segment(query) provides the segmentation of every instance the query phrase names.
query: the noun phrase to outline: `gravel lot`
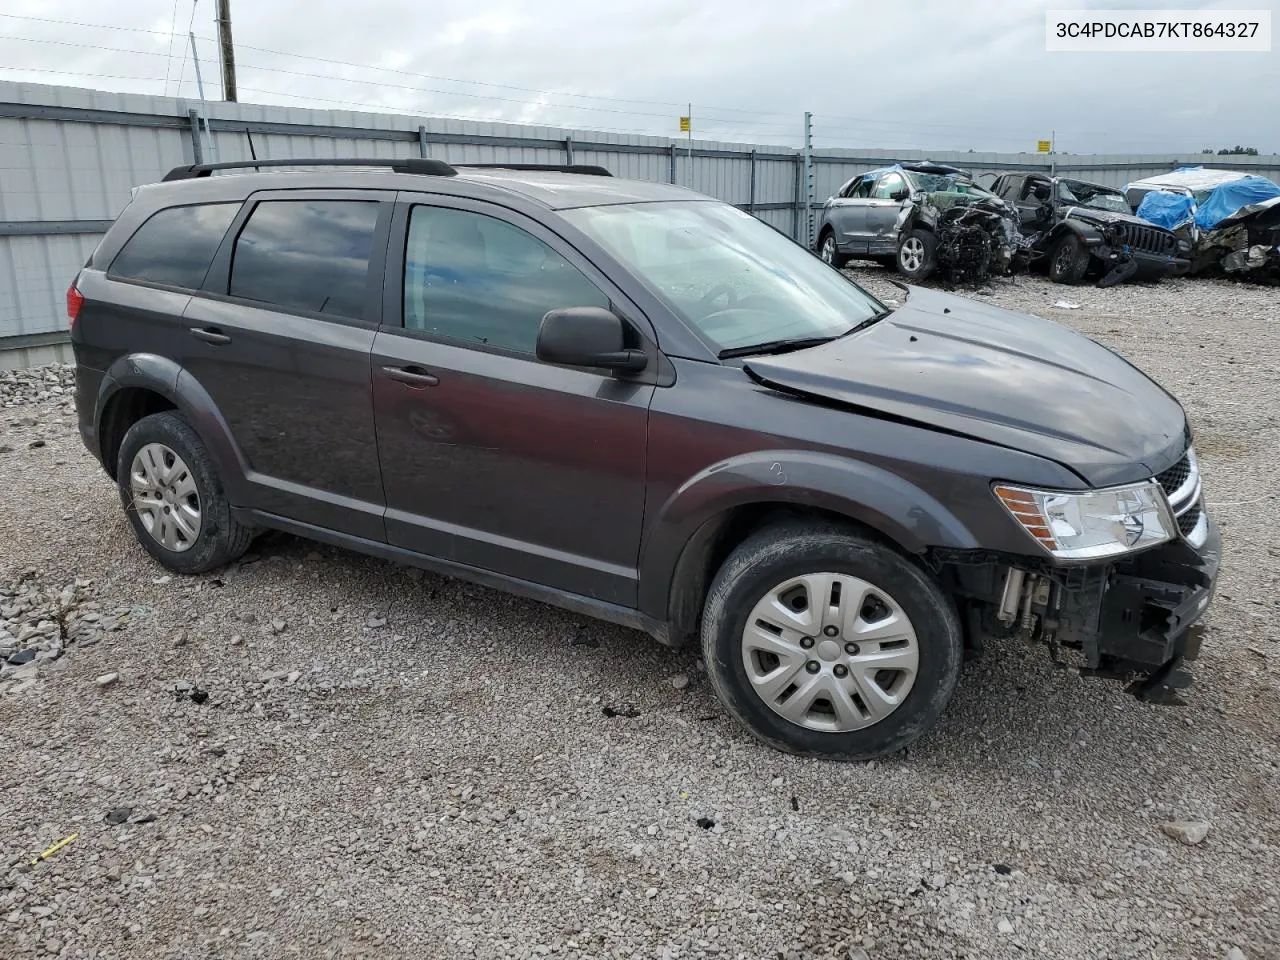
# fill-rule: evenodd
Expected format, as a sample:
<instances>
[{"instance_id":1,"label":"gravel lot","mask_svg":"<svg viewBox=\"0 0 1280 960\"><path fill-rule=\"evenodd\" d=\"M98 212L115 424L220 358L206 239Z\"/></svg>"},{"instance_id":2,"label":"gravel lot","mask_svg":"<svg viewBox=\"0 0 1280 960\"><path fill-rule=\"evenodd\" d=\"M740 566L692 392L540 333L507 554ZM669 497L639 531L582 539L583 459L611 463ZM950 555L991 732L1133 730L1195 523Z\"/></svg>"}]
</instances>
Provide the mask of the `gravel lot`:
<instances>
[{"instance_id":1,"label":"gravel lot","mask_svg":"<svg viewBox=\"0 0 1280 960\"><path fill-rule=\"evenodd\" d=\"M0 677L1 955L16 957L310 957L979 958L1280 958L1280 665L1276 466L1280 459L1280 300L1275 290L1202 280L1101 290L1022 279L968 295L1066 322L1125 354L1184 400L1197 434L1208 499L1225 532L1227 559L1196 684L1182 709L1142 705L1113 684L1054 668L1041 649L999 644L969 666L941 728L899 759L851 766L792 759L757 745L719 710L693 652L669 652L641 635L468 585L282 536L263 538L244 561L212 577L168 577L133 542L112 486L79 443L66 368L0 376L0 653L36 656ZM1207 838L1192 846L1165 834L1167 821L1207 822ZM36 866L32 857L73 832L78 838ZM854 271L890 297L882 269Z\"/></svg>"}]
</instances>

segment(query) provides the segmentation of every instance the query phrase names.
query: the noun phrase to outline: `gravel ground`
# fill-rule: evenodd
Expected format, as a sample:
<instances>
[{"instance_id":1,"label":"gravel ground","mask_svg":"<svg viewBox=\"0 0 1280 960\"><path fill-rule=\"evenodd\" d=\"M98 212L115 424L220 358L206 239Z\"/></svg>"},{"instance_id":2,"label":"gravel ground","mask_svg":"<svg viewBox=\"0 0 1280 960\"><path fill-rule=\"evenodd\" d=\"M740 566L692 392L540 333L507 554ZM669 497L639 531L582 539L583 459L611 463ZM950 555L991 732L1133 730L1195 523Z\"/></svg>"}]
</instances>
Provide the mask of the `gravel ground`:
<instances>
[{"instance_id":1,"label":"gravel ground","mask_svg":"<svg viewBox=\"0 0 1280 960\"><path fill-rule=\"evenodd\" d=\"M968 295L1066 322L1124 353L1183 399L1195 426L1209 500L1225 531L1227 558L1196 683L1182 709L1142 705L1116 685L1053 668L1041 649L999 644L968 668L941 727L901 758L844 766L787 757L757 745L718 709L693 651L669 652L641 635L497 593L279 535L261 539L243 563L202 578L169 577L133 543L113 488L79 444L65 368L0 377L0 652L18 655L0 679L0 821L4 826L0 930L3 957L308 957L983 958L1280 958L1280 644L1276 627L1280 358L1276 291L1203 280L1100 290L1022 279ZM73 832L76 839L34 867L31 858ZM854 271L891 297L882 269Z\"/></svg>"}]
</instances>

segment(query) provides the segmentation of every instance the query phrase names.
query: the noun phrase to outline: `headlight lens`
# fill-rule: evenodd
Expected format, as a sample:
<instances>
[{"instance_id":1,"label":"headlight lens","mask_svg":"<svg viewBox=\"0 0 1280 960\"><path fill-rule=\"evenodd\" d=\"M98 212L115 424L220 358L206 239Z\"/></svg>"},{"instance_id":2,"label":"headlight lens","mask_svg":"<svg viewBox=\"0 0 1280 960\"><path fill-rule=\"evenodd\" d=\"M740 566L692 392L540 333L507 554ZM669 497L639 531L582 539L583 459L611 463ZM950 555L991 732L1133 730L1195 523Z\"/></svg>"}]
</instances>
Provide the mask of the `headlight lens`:
<instances>
[{"instance_id":1,"label":"headlight lens","mask_svg":"<svg viewBox=\"0 0 1280 960\"><path fill-rule=\"evenodd\" d=\"M1031 536L1055 557L1062 559L1093 559L1111 557L1163 543L1174 537L1175 523L1159 484L1153 480L1137 484L1077 493L1037 490L1002 484L995 485L994 492L1006 508Z\"/></svg>"}]
</instances>

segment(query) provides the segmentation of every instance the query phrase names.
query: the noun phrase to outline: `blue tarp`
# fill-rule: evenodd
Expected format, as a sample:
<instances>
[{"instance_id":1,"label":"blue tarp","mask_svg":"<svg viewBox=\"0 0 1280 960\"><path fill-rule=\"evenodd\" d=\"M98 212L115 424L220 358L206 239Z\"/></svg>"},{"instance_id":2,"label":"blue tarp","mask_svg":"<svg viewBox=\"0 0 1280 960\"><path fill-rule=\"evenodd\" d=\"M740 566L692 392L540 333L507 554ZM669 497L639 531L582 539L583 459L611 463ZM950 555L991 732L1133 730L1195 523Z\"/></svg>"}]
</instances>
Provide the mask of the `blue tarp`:
<instances>
[{"instance_id":1,"label":"blue tarp","mask_svg":"<svg viewBox=\"0 0 1280 960\"><path fill-rule=\"evenodd\" d=\"M1249 176L1219 185L1197 209L1195 215L1195 221L1200 230L1209 230L1242 207L1280 196L1280 186L1265 178L1256 176Z\"/></svg>"},{"instance_id":2,"label":"blue tarp","mask_svg":"<svg viewBox=\"0 0 1280 960\"><path fill-rule=\"evenodd\" d=\"M1183 194L1153 190L1145 194L1136 212L1136 216L1171 231L1193 219L1195 206L1193 198Z\"/></svg>"}]
</instances>

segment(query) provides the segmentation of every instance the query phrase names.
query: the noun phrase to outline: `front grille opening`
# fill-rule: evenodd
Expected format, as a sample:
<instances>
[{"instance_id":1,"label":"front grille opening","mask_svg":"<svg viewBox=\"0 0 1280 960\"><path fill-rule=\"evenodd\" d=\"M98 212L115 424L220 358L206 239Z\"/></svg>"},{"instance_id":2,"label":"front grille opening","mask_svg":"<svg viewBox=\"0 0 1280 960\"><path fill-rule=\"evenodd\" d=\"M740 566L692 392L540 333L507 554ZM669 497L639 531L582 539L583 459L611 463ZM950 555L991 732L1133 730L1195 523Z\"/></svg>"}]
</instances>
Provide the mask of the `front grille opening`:
<instances>
[{"instance_id":1,"label":"front grille opening","mask_svg":"<svg viewBox=\"0 0 1280 960\"><path fill-rule=\"evenodd\" d=\"M1198 502L1177 518L1178 527L1183 536L1189 536L1196 526L1200 519L1202 511L1201 505Z\"/></svg>"},{"instance_id":2,"label":"front grille opening","mask_svg":"<svg viewBox=\"0 0 1280 960\"><path fill-rule=\"evenodd\" d=\"M1157 482L1161 485L1167 496L1171 496L1187 480L1191 473L1190 458L1184 455L1176 464L1160 474L1156 478Z\"/></svg>"}]
</instances>

